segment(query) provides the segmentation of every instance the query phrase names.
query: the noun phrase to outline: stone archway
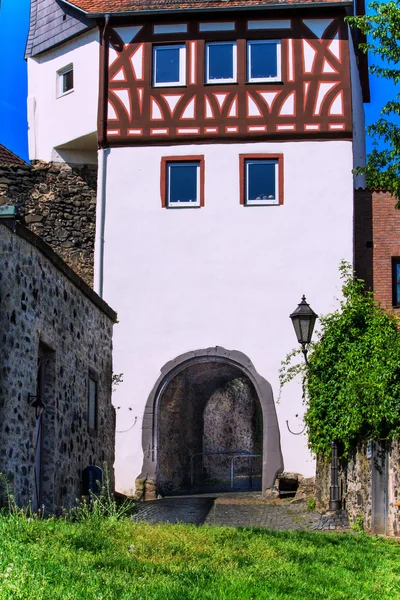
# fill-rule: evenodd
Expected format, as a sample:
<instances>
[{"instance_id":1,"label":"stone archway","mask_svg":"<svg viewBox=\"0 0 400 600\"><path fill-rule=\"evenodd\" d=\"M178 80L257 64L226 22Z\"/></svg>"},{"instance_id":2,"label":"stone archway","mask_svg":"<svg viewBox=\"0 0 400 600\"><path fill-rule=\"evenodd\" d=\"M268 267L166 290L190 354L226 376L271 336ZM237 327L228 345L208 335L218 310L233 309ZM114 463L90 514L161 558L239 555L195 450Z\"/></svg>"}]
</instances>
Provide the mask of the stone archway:
<instances>
[{"instance_id":1,"label":"stone archway","mask_svg":"<svg viewBox=\"0 0 400 600\"><path fill-rule=\"evenodd\" d=\"M272 487L279 472L283 471L283 462L280 444L280 435L271 385L258 374L249 358L241 352L224 350L221 346L186 353L167 363L161 370L161 374L148 398L144 413L142 429L142 444L144 457L142 471L136 481L137 496L147 500L156 497L160 490L178 490L180 486L186 485L189 474L189 455L197 451L204 432L204 412L207 402L218 388L235 380L247 379L252 387L261 413L262 427L262 491ZM172 423L175 427L175 435L170 435ZM175 398L182 398L179 403Z\"/></svg>"}]
</instances>

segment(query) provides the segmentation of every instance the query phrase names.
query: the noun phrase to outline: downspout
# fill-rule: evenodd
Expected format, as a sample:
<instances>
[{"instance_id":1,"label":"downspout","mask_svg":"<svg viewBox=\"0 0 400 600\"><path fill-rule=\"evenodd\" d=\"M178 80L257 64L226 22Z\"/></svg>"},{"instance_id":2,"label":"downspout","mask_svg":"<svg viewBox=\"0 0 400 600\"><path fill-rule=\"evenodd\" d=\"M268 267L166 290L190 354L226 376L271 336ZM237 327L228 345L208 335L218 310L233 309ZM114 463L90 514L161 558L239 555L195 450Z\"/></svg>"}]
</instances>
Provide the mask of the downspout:
<instances>
[{"instance_id":1,"label":"downspout","mask_svg":"<svg viewBox=\"0 0 400 600\"><path fill-rule=\"evenodd\" d=\"M95 247L94 256L94 291L103 298L104 271L104 242L105 226L106 204L106 190L107 158L109 151L107 141L107 117L108 95L108 77L109 45L107 35L107 29L109 25L110 16L106 14L103 27L100 30L100 62L99 85L98 126L98 175L96 217Z\"/></svg>"}]
</instances>

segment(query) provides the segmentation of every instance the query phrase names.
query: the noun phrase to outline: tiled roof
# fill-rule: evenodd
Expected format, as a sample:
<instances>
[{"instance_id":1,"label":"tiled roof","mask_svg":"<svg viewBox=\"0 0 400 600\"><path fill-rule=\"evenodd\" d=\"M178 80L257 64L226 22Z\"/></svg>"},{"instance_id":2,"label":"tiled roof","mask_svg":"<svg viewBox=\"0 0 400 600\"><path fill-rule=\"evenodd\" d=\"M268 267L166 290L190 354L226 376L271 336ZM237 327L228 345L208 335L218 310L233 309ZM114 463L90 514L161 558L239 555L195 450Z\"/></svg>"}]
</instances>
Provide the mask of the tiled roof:
<instances>
[{"instance_id":1,"label":"tiled roof","mask_svg":"<svg viewBox=\"0 0 400 600\"><path fill-rule=\"evenodd\" d=\"M244 8L248 6L277 6L294 5L349 4L351 0L183 0L79 0L68 0L69 4L83 11L88 14L97 14L106 13L113 14L134 12L185 9L204 9L227 8L231 7Z\"/></svg>"},{"instance_id":2,"label":"tiled roof","mask_svg":"<svg viewBox=\"0 0 400 600\"><path fill-rule=\"evenodd\" d=\"M25 166L28 164L24 160L19 157L4 146L0 144L0 166Z\"/></svg>"}]
</instances>

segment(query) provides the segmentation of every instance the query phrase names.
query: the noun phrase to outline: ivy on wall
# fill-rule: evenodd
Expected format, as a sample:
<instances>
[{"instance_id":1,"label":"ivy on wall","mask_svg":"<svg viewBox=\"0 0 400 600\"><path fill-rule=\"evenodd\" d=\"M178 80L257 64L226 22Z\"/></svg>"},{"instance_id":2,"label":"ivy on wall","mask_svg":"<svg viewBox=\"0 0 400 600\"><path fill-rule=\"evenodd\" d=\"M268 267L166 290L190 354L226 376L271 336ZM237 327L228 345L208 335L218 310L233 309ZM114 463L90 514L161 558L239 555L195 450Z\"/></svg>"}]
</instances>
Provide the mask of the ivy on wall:
<instances>
[{"instance_id":1,"label":"ivy on wall","mask_svg":"<svg viewBox=\"0 0 400 600\"><path fill-rule=\"evenodd\" d=\"M331 441L337 441L343 457L347 457L360 441L397 437L400 432L400 341L399 320L376 303L372 293L365 291L364 283L355 277L349 264L344 262L339 266L343 282L342 293L343 297L339 309L320 318L320 330L317 334L318 339L310 348L308 365L295 361L300 351L293 350L282 363L280 374L281 387L300 374L304 383L305 421L310 450L316 455L329 457Z\"/></svg>"}]
</instances>

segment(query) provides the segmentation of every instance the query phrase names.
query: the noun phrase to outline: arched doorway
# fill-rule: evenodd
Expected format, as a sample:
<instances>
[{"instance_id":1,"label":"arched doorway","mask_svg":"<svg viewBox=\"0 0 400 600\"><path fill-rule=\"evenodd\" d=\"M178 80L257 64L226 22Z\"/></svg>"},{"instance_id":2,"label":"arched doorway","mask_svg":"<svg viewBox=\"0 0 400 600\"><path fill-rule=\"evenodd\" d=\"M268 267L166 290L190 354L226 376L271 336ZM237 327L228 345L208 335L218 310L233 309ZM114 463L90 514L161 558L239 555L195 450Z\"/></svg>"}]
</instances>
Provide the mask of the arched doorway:
<instances>
[{"instance_id":1,"label":"arched doorway","mask_svg":"<svg viewBox=\"0 0 400 600\"><path fill-rule=\"evenodd\" d=\"M148 499L155 497L158 493L169 494L196 491L210 483L220 489L228 489L233 482L235 488L251 485L264 491L273 485L277 475L283 468L279 431L271 385L258 374L249 358L239 352L216 347L187 353L166 364L147 401L143 420L142 441L144 456L142 471L137 480L137 493Z\"/></svg>"}]
</instances>

